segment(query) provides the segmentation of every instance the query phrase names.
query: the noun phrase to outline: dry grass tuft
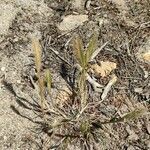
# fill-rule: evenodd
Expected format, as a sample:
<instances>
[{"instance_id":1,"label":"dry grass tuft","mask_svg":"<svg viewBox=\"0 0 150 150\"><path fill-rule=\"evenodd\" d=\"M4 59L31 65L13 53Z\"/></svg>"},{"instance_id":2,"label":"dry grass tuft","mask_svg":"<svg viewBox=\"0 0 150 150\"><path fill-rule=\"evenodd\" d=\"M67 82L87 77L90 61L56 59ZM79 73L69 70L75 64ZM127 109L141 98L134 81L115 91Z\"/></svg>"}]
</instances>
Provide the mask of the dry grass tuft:
<instances>
[{"instance_id":1,"label":"dry grass tuft","mask_svg":"<svg viewBox=\"0 0 150 150\"><path fill-rule=\"evenodd\" d=\"M88 93L86 83L86 75L90 60L92 56L95 51L95 47L97 42L97 36L94 34L91 39L86 50L85 48L84 50L82 41L78 36L74 39L73 44L74 51L75 57L77 61L81 68L80 73L78 79L78 91L76 96L80 101L78 104L73 102L66 103L62 105L57 105L56 100L52 100L48 103L45 97L45 92L46 88L44 83L46 80L46 84L49 96L51 96L51 91L52 77L48 68L45 72L45 76L42 76L41 69L42 59L41 61L42 52L38 40L33 39L32 43L32 47L34 51L35 60L35 64L37 71L38 82L39 90L41 111L43 115L43 122L41 126L42 131L46 133L49 136L50 142L49 148L57 148L64 149L64 148L68 149L70 143L76 145L79 143L84 149L88 149L89 146L92 145L92 147L96 149L96 145L104 139L106 133L110 132L103 129L106 124L122 122L128 121L142 116L146 110L138 108L126 114L121 117L112 116L112 118L106 119L102 121L100 116L98 106L101 104L95 102L89 103ZM59 96L59 99L63 101L67 96L67 99L72 98L72 93L69 93L69 96L63 94L63 96Z\"/></svg>"}]
</instances>

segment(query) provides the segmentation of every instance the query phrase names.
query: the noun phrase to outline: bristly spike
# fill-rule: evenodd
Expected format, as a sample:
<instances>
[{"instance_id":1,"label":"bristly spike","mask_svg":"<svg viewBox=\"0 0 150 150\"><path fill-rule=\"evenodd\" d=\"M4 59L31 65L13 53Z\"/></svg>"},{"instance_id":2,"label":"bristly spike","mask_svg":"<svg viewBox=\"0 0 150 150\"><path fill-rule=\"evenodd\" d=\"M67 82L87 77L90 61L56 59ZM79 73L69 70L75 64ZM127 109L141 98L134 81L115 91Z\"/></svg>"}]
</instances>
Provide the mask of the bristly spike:
<instances>
[{"instance_id":1,"label":"bristly spike","mask_svg":"<svg viewBox=\"0 0 150 150\"><path fill-rule=\"evenodd\" d=\"M34 38L32 38L32 49L34 50L35 62L36 67L38 74L40 72L41 66L41 60L42 62L41 57L42 54L40 45L38 40Z\"/></svg>"},{"instance_id":2,"label":"bristly spike","mask_svg":"<svg viewBox=\"0 0 150 150\"><path fill-rule=\"evenodd\" d=\"M42 110L43 116L44 114L44 110L46 102L44 94L45 90L44 81L44 79L41 73L41 69L42 59L41 57L42 53L40 44L38 40L39 39L33 38L32 41L32 48L34 52L35 60L35 64L37 71L38 83L39 91L40 101L40 105Z\"/></svg>"}]
</instances>

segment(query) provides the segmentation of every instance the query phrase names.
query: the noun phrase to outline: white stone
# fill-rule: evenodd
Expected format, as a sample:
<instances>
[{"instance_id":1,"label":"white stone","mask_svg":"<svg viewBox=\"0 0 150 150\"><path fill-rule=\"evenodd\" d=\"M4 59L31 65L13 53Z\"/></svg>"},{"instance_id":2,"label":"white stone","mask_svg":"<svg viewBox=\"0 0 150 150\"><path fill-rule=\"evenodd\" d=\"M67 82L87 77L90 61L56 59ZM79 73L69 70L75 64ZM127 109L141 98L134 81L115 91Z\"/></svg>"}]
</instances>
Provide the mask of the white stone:
<instances>
[{"instance_id":1,"label":"white stone","mask_svg":"<svg viewBox=\"0 0 150 150\"><path fill-rule=\"evenodd\" d=\"M1 67L1 71L5 72L4 71L7 69L5 67Z\"/></svg>"},{"instance_id":2,"label":"white stone","mask_svg":"<svg viewBox=\"0 0 150 150\"><path fill-rule=\"evenodd\" d=\"M136 88L133 90L137 93L142 93L143 89L141 88Z\"/></svg>"},{"instance_id":3,"label":"white stone","mask_svg":"<svg viewBox=\"0 0 150 150\"><path fill-rule=\"evenodd\" d=\"M62 22L58 25L59 30L64 31L69 31L74 29L81 25L83 25L84 22L88 20L88 16L86 15L69 15L64 17Z\"/></svg>"}]
</instances>

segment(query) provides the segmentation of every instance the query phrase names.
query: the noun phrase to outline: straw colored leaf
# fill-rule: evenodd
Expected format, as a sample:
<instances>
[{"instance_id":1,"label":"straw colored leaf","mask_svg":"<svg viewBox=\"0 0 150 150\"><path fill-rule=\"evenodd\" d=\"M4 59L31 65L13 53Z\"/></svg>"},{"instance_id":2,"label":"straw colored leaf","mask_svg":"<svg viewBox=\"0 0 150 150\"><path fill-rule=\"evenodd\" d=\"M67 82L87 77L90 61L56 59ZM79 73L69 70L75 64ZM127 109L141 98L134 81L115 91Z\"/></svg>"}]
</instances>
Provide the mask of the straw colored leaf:
<instances>
[{"instance_id":1,"label":"straw colored leaf","mask_svg":"<svg viewBox=\"0 0 150 150\"><path fill-rule=\"evenodd\" d=\"M150 51L147 52L142 55L144 60L148 62L150 62Z\"/></svg>"},{"instance_id":2,"label":"straw colored leaf","mask_svg":"<svg viewBox=\"0 0 150 150\"><path fill-rule=\"evenodd\" d=\"M116 63L107 61L106 62L102 61L100 61L100 65L101 63L100 67L98 64L93 64L91 67L91 68L94 72L97 77L104 77L108 76L111 72L112 70L116 69L116 65L117 67Z\"/></svg>"}]
</instances>

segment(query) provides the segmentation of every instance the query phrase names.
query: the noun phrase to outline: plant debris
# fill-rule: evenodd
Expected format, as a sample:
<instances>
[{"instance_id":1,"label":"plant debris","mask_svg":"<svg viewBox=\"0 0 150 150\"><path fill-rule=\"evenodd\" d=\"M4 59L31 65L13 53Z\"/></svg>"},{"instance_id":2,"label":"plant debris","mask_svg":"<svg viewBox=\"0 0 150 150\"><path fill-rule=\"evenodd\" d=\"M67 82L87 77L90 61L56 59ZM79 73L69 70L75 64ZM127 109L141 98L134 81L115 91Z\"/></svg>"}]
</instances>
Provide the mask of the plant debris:
<instances>
[{"instance_id":1,"label":"plant debris","mask_svg":"<svg viewBox=\"0 0 150 150\"><path fill-rule=\"evenodd\" d=\"M22 150L27 149L32 149L36 150L43 149L65 149L70 150L75 149L89 150L110 149L114 150L119 149L150 149L149 134L150 95L149 88L149 73L150 69L149 64L149 29L150 25L149 16L149 4L148 0L98 0L94 1L90 0L31 0L1 0L0 9L0 16L1 20L0 27L1 32L0 35L0 117L0 149ZM31 37L36 37L33 41L31 48ZM34 49L34 52L30 49Z\"/></svg>"},{"instance_id":2,"label":"plant debris","mask_svg":"<svg viewBox=\"0 0 150 150\"><path fill-rule=\"evenodd\" d=\"M102 92L101 99L102 101L106 99L104 98L106 98L108 93L111 89L112 85L114 85L116 83L117 79L117 78L114 74L111 79L104 89L103 94Z\"/></svg>"},{"instance_id":3,"label":"plant debris","mask_svg":"<svg viewBox=\"0 0 150 150\"><path fill-rule=\"evenodd\" d=\"M100 77L104 78L104 77L108 76L111 72L112 71L115 69L116 69L117 66L116 63L107 61L103 62L105 61L100 61L100 67L98 64L94 64L90 66L93 71L95 76L99 78Z\"/></svg>"}]
</instances>

